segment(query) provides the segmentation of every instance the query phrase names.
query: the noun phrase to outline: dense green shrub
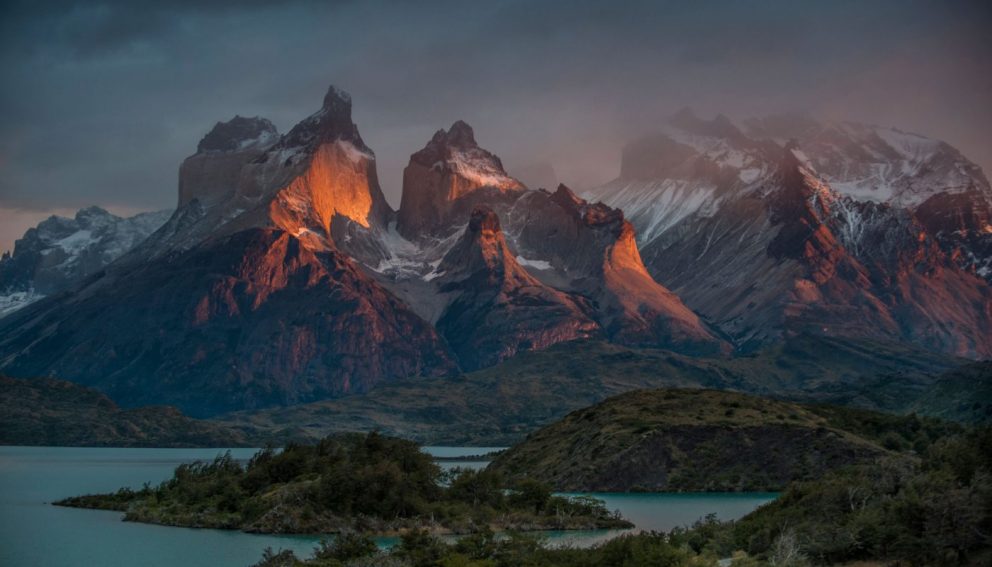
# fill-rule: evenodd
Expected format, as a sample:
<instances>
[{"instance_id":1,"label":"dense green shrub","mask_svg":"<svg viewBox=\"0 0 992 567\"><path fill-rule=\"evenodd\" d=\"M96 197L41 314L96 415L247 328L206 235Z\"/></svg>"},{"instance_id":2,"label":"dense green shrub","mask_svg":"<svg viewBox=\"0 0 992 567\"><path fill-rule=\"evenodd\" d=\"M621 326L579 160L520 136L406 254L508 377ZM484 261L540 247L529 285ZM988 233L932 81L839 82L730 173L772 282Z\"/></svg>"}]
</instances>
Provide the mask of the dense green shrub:
<instances>
[{"instance_id":1,"label":"dense green shrub","mask_svg":"<svg viewBox=\"0 0 992 567\"><path fill-rule=\"evenodd\" d=\"M332 533L347 529L397 531L413 527L444 528L462 533L488 525L511 527L515 525L563 529L573 526L624 527L630 524L605 509L599 500L552 497L549 487L532 480L508 489L498 474L490 471L458 470L444 476L437 464L414 443L372 433L330 437L314 445L289 445L281 451L266 449L254 455L244 467L227 453L209 462L186 463L176 468L173 477L157 487L66 499L64 505L125 511L128 520L193 527L238 528L254 531L286 533ZM322 551L323 555L338 553L337 543Z\"/></svg>"},{"instance_id":2,"label":"dense green shrub","mask_svg":"<svg viewBox=\"0 0 992 567\"><path fill-rule=\"evenodd\" d=\"M792 530L799 545L807 556L819 563L835 563L859 560L898 560L917 565L978 565L992 560L992 430L987 428L955 435L932 443L920 463L889 459L836 471L819 480L793 484L775 501L737 522L732 528L734 545L755 555L769 558L785 529Z\"/></svg>"}]
</instances>

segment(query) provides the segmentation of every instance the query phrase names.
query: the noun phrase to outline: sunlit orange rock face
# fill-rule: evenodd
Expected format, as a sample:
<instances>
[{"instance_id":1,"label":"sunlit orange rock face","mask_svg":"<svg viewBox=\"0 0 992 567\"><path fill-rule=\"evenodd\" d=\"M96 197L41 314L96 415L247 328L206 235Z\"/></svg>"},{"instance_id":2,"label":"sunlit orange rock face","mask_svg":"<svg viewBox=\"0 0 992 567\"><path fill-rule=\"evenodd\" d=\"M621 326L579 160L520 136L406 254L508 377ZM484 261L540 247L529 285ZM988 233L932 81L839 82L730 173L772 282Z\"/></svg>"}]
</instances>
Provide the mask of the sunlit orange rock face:
<instances>
[{"instance_id":1,"label":"sunlit orange rock face","mask_svg":"<svg viewBox=\"0 0 992 567\"><path fill-rule=\"evenodd\" d=\"M463 224L475 205L485 203L494 206L512 201L526 188L521 183L506 173L499 158L477 145L472 128L462 121L456 121L448 131L439 130L423 149L413 154L404 172L402 200L397 220L397 229L407 238L413 240L450 235L458 225Z\"/></svg>"},{"instance_id":2,"label":"sunlit orange rock face","mask_svg":"<svg viewBox=\"0 0 992 567\"><path fill-rule=\"evenodd\" d=\"M640 346L661 346L689 352L714 354L729 351L730 346L714 337L701 320L674 294L654 280L648 273L640 257L632 225L625 220L622 212L599 203L591 204L579 198L563 184L552 194L541 191L530 192L519 201L508 214L513 220L518 245L524 254L545 258L569 279L562 285L597 302L596 318L608 337L621 343Z\"/></svg>"},{"instance_id":3,"label":"sunlit orange rock face","mask_svg":"<svg viewBox=\"0 0 992 567\"><path fill-rule=\"evenodd\" d=\"M351 117L351 99L346 93L331 86L320 110L298 124L284 136L279 136L267 120L239 118L217 124L199 145L197 153L185 160L180 169L180 198L176 218L184 218L174 235L160 236L159 248L188 248L202 240L251 228L278 227L299 238L307 246L317 250L336 249L335 236L349 231L357 235L344 246L349 254L360 256L369 251L366 245L372 232L386 226L393 213L386 202L378 182L374 153L364 143Z\"/></svg>"},{"instance_id":4,"label":"sunlit orange rock face","mask_svg":"<svg viewBox=\"0 0 992 567\"><path fill-rule=\"evenodd\" d=\"M604 264L604 288L611 303L615 303L617 311L609 325L613 327L615 340L628 344L649 346L666 345L677 346L682 345L686 350L711 354L730 351L730 345L717 340L680 298L656 282L648 273L642 262L637 246L632 225L624 220L617 242L607 249L607 258Z\"/></svg>"},{"instance_id":5,"label":"sunlit orange rock face","mask_svg":"<svg viewBox=\"0 0 992 567\"><path fill-rule=\"evenodd\" d=\"M972 274L959 269L909 212L874 203L855 203L826 192L825 201L834 200L832 211L829 204L818 206L818 198L810 194L816 182L807 171L800 180L793 177L801 168L787 161L783 168L783 191L796 190L808 205L804 214L792 214L784 223L778 239L799 221L815 228L805 238L793 234L794 241L803 243L803 253L798 259L819 293L810 301L797 294L794 300L805 305L797 310L790 328L811 329L848 335L906 340L963 356L989 356L992 352L992 297L987 286ZM844 243L843 231L848 228L855 214L862 234L859 241L851 240L850 246L864 246L864 250L849 249ZM857 210L839 211L843 206Z\"/></svg>"},{"instance_id":6,"label":"sunlit orange rock face","mask_svg":"<svg viewBox=\"0 0 992 567\"><path fill-rule=\"evenodd\" d=\"M300 238L307 245L319 248L335 246L334 235L338 230L337 224L352 224L365 233L385 227L392 213L379 187L374 154L364 143L351 118L351 101L348 95L332 87L325 97L322 109L296 126L257 164L253 164L248 177L258 183L269 204L267 214L273 224Z\"/></svg>"},{"instance_id":7,"label":"sunlit orange rock face","mask_svg":"<svg viewBox=\"0 0 992 567\"><path fill-rule=\"evenodd\" d=\"M375 179L374 174L370 174L374 158L362 152L349 142L337 141L318 147L303 172L283 188L278 190L271 202L269 212L274 223L288 232L298 235L307 230L320 230L330 241L332 223L337 215L368 229L375 222L373 194L370 179Z\"/></svg>"},{"instance_id":8,"label":"sunlit orange rock face","mask_svg":"<svg viewBox=\"0 0 992 567\"><path fill-rule=\"evenodd\" d=\"M984 279L992 284L992 202L981 193L978 188L973 186L967 191L955 194L940 193L926 200L915 209L915 215L926 231L928 237L932 236L955 264Z\"/></svg>"},{"instance_id":9,"label":"sunlit orange rock face","mask_svg":"<svg viewBox=\"0 0 992 567\"><path fill-rule=\"evenodd\" d=\"M805 116L778 116L745 121L739 126L722 117L705 121L684 110L660 127L660 131L625 147L620 177L587 193L590 197L622 209L638 230L641 255L650 273L743 350L762 348L798 333L910 342L931 349L981 358L992 349L987 312L992 276L992 233L985 229L992 203L992 189L981 169L948 144L893 128L847 123L822 123Z\"/></svg>"},{"instance_id":10,"label":"sunlit orange rock face","mask_svg":"<svg viewBox=\"0 0 992 567\"><path fill-rule=\"evenodd\" d=\"M774 239L768 244L767 253L775 259L796 261L801 267L799 275L792 280L791 289L782 296L782 323L786 329L833 330L845 335L886 336L893 338L898 334L898 326L883 303L871 293L871 283L866 269L849 255L825 221L832 215L832 208L841 206L832 192L809 172L790 150L786 150L777 181L778 188L768 201L770 222L779 227Z\"/></svg>"}]
</instances>

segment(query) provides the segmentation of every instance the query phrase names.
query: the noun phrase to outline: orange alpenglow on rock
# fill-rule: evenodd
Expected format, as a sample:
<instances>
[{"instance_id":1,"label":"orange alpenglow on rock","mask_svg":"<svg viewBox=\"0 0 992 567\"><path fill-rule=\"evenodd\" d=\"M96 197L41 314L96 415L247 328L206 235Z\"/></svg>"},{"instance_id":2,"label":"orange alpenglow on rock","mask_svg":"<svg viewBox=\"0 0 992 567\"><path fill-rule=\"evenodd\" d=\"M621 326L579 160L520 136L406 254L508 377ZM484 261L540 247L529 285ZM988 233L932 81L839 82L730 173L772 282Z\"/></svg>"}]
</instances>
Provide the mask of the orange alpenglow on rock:
<instances>
[{"instance_id":1,"label":"orange alpenglow on rock","mask_svg":"<svg viewBox=\"0 0 992 567\"><path fill-rule=\"evenodd\" d=\"M404 172L403 191L397 222L398 231L410 240L417 240L427 236L446 236L453 232L454 216L466 216L475 204L484 200L488 202L512 200L527 188L521 183L506 173L500 158L477 145L472 128L463 121L457 121L447 131L439 129L423 149L413 154Z\"/></svg>"},{"instance_id":2,"label":"orange alpenglow on rock","mask_svg":"<svg viewBox=\"0 0 992 567\"><path fill-rule=\"evenodd\" d=\"M351 117L351 99L348 94L332 86L325 97L322 109L296 126L276 150L282 154L289 154L288 160L299 160L299 169L294 177L281 188L276 189L270 208L271 217L276 224L293 234L320 229L327 240L332 240L332 224L336 218L345 219L366 228L383 226L390 211L378 184L374 153L365 145Z\"/></svg>"},{"instance_id":3,"label":"orange alpenglow on rock","mask_svg":"<svg viewBox=\"0 0 992 567\"><path fill-rule=\"evenodd\" d=\"M237 117L227 122L218 123L201 141L195 154L185 160L180 169L179 192L179 210L185 218L179 234L183 242L168 237L161 245L166 248L188 248L203 238L233 233L251 227L276 226L297 237L307 246L314 249L334 249L338 223L367 231L385 227L392 213L378 184L374 153L365 145L351 116L351 97L332 85L325 96L321 109L298 124L281 138L271 123L266 119Z\"/></svg>"}]
</instances>

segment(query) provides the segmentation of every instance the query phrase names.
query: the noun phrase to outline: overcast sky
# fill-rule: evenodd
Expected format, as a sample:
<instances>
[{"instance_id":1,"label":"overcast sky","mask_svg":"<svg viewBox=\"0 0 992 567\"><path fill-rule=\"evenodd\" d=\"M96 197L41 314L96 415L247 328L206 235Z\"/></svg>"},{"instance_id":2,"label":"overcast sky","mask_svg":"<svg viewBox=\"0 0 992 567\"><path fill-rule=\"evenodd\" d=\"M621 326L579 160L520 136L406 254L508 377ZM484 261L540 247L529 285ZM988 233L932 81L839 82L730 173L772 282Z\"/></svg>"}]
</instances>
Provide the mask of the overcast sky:
<instances>
[{"instance_id":1,"label":"overcast sky","mask_svg":"<svg viewBox=\"0 0 992 567\"><path fill-rule=\"evenodd\" d=\"M124 213L175 206L178 165L216 121L239 115L268 117L283 131L317 109L329 83L353 93L355 119L366 141L376 152L381 184L391 204L398 205L402 167L436 130L462 118L474 126L479 143L501 156L510 170L539 162L551 162L562 181L582 189L615 177L622 145L686 104L705 117L718 111L736 117L804 110L826 118L868 121L945 139L989 171L992 167L992 14L987 1L859 1L585 2L581 1L331 2L198 2L6 1L0 9L0 73L0 250L8 248L26 227L47 215L96 204Z\"/></svg>"}]
</instances>

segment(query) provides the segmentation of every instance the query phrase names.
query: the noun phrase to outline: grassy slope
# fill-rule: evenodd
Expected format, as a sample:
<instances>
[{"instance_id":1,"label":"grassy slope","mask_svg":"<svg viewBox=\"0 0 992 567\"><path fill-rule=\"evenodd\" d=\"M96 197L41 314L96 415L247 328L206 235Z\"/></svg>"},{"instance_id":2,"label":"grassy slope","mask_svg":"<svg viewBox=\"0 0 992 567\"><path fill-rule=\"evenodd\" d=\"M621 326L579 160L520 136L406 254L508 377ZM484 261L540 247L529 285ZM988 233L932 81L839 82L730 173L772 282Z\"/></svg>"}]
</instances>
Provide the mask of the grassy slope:
<instances>
[{"instance_id":1,"label":"grassy slope","mask_svg":"<svg viewBox=\"0 0 992 567\"><path fill-rule=\"evenodd\" d=\"M857 462L869 461L917 445L922 449L936 438L961 428L935 420L885 415L871 411L798 404L721 391L664 389L624 393L587 409L575 411L561 420L532 434L527 440L498 456L491 466L510 478L534 478L565 491L688 490L779 490L792 481L819 478L826 471Z\"/></svg>"},{"instance_id":2,"label":"grassy slope","mask_svg":"<svg viewBox=\"0 0 992 567\"><path fill-rule=\"evenodd\" d=\"M0 376L0 445L106 446L130 447L141 446L195 446L224 447L246 445L243 434L215 423L186 417L173 407L160 406L123 410L106 396L94 390L73 383L47 378L24 380Z\"/></svg>"},{"instance_id":3,"label":"grassy slope","mask_svg":"<svg viewBox=\"0 0 992 567\"><path fill-rule=\"evenodd\" d=\"M911 410L921 414L972 424L992 424L992 360L969 364L945 373L910 406Z\"/></svg>"},{"instance_id":4,"label":"grassy slope","mask_svg":"<svg viewBox=\"0 0 992 567\"><path fill-rule=\"evenodd\" d=\"M729 359L692 358L661 350L627 348L600 342L578 342L561 344L544 351L521 354L500 365L449 379L419 379L384 385L364 395L257 412L240 412L220 417L221 421L249 430L261 429L278 438L314 439L336 431L358 431L379 428L382 432L430 444L509 445L522 440L528 433L573 411L630 390L664 387L699 387L734 390L814 401L830 399L842 392L859 391L858 384L885 375L899 383L899 388L878 400L854 395L847 403L869 407L898 408L933 382L930 376L961 364L961 359L885 343L801 337L752 356Z\"/></svg>"},{"instance_id":5,"label":"grassy slope","mask_svg":"<svg viewBox=\"0 0 992 567\"><path fill-rule=\"evenodd\" d=\"M936 413L953 419L956 413L939 409L946 399L960 407L960 391L970 389L968 379L948 380L940 391L931 391L932 377L959 365L962 360L891 344L823 338L799 337L752 356L726 359L693 358L661 350L627 348L600 342L565 343L541 352L524 353L502 364L454 378L416 379L381 386L368 394L292 407L231 414L215 420L191 420L170 408L156 407L122 410L99 392L65 382L47 379L29 381L6 379L0 392L0 408L4 408L0 443L33 445L216 446L279 444L289 440L316 440L332 432L378 430L430 444L507 445L520 441L530 432L575 410L630 390L664 387L700 387L743 391L761 395L898 411L910 410L928 414L927 404L934 404ZM912 404L923 395L931 395L916 406Z\"/></svg>"}]
</instances>

